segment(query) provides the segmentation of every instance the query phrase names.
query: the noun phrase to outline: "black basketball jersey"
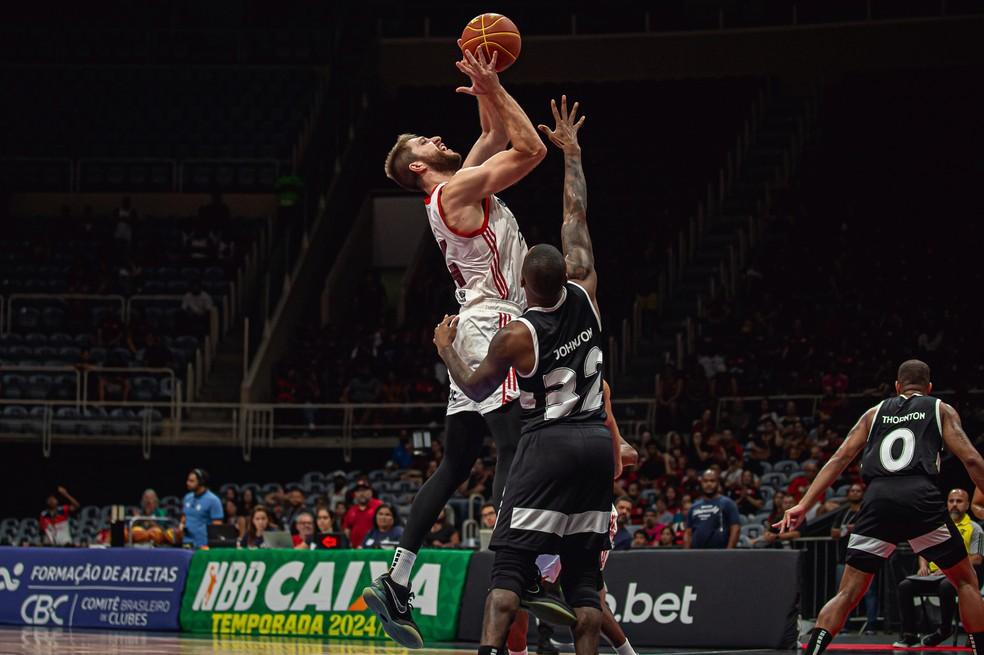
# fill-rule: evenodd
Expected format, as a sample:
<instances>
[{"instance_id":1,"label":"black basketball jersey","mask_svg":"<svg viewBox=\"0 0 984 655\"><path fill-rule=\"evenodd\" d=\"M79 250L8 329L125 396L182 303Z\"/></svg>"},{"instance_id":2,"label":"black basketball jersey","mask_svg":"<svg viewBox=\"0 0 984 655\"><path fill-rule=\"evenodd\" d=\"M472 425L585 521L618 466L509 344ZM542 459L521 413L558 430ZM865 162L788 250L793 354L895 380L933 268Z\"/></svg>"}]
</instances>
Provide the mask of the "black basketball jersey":
<instances>
[{"instance_id":1,"label":"black basketball jersey","mask_svg":"<svg viewBox=\"0 0 984 655\"><path fill-rule=\"evenodd\" d=\"M604 424L605 418L602 377L603 350L600 318L585 289L576 283L568 282L563 289L561 298L555 306L547 308L529 308L518 320L525 324L533 333L535 368L525 376L519 372L520 403L523 410L523 433L549 426L570 422Z\"/></svg>"},{"instance_id":2,"label":"black basketball jersey","mask_svg":"<svg viewBox=\"0 0 984 655\"><path fill-rule=\"evenodd\" d=\"M936 479L940 470L940 456L943 446L939 399L918 394L908 397L898 396L881 402L877 407L862 458L862 475L865 480L884 477L920 475Z\"/></svg>"}]
</instances>

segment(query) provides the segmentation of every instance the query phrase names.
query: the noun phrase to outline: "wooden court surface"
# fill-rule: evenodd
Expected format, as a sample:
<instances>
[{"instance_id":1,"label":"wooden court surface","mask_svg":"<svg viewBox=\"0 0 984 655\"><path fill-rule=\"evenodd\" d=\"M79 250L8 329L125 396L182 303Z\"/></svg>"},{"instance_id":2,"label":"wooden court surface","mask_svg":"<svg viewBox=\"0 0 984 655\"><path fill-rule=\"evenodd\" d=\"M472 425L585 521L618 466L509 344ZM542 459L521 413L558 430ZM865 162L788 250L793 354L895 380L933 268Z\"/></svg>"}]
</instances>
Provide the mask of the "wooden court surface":
<instances>
[{"instance_id":1,"label":"wooden court surface","mask_svg":"<svg viewBox=\"0 0 984 655\"><path fill-rule=\"evenodd\" d=\"M359 641L336 641L296 638L282 638L156 633L143 633L131 631L107 632L88 630L63 630L44 628L11 627L0 627L0 655L234 655L404 655L410 653L417 655L473 655L476 651L475 645L461 644L438 645L414 651L410 651L394 644ZM723 655L727 654L770 655L781 651L735 650L705 651L694 649L639 650L640 655ZM614 653L608 646L601 648L600 653Z\"/></svg>"},{"instance_id":2,"label":"wooden court surface","mask_svg":"<svg viewBox=\"0 0 984 655\"><path fill-rule=\"evenodd\" d=\"M177 634L173 633L144 633L132 631L106 632L100 631L0 626L0 655L293 655L444 655L473 655L477 648L470 644L440 644L414 651L409 651L390 642L345 641L296 638ZM639 655L774 655L796 651L757 650L711 650L676 648L638 649ZM873 640L879 643L843 643L843 634L829 651L839 655L871 655L872 651L892 652L885 635ZM919 655L968 651L965 647L936 649L919 648ZM599 653L614 653L606 644Z\"/></svg>"}]
</instances>

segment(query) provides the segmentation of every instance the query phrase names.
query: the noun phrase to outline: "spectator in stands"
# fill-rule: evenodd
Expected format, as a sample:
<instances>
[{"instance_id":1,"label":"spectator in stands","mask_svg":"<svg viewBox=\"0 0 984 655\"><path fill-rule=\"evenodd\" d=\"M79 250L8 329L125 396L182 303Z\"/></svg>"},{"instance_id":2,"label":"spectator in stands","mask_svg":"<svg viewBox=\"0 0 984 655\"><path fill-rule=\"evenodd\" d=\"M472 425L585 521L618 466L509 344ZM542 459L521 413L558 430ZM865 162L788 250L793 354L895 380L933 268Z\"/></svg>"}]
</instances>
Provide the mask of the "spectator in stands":
<instances>
[{"instance_id":1,"label":"spectator in stands","mask_svg":"<svg viewBox=\"0 0 984 655\"><path fill-rule=\"evenodd\" d=\"M292 525L292 539L295 549L309 549L312 541L315 530L315 519L313 514L308 509L302 509L294 515L294 519Z\"/></svg>"},{"instance_id":2,"label":"spectator in stands","mask_svg":"<svg viewBox=\"0 0 984 655\"><path fill-rule=\"evenodd\" d=\"M184 533L184 542L194 548L199 548L207 545L207 526L211 524L218 525L222 523L223 515L222 503L218 497L208 489L208 475L202 468L194 468L188 474L186 480L187 492L183 500L183 512L181 520L181 527Z\"/></svg>"},{"instance_id":3,"label":"spectator in stands","mask_svg":"<svg viewBox=\"0 0 984 655\"><path fill-rule=\"evenodd\" d=\"M643 521L643 526L638 532L645 534L647 543L652 543L656 541L665 526L657 520L657 512L652 509L647 509L644 514Z\"/></svg>"},{"instance_id":4,"label":"spectator in stands","mask_svg":"<svg viewBox=\"0 0 984 655\"><path fill-rule=\"evenodd\" d=\"M693 502L688 514L684 543L685 547L702 549L717 548L733 548L737 545L740 529L740 521L737 507L731 499L720 495L720 488L718 474L712 470L707 470L701 477L703 497Z\"/></svg>"},{"instance_id":5,"label":"spectator in stands","mask_svg":"<svg viewBox=\"0 0 984 655\"><path fill-rule=\"evenodd\" d=\"M613 539L613 550L625 550L630 548L632 539L632 535L627 526L630 522L631 513L633 505L631 498L623 496L616 501L615 506L617 515L616 522L616 532Z\"/></svg>"},{"instance_id":6,"label":"spectator in stands","mask_svg":"<svg viewBox=\"0 0 984 655\"><path fill-rule=\"evenodd\" d=\"M240 506L240 513L247 517L251 516L253 510L257 505L257 501L254 489L251 487L245 487L242 492Z\"/></svg>"},{"instance_id":7,"label":"spectator in stands","mask_svg":"<svg viewBox=\"0 0 984 655\"><path fill-rule=\"evenodd\" d=\"M359 365L357 374L349 382L342 395L342 402L359 404L380 402L381 383L372 373L368 363L364 362ZM356 418L356 423L366 424L371 422L373 412L369 410L362 410Z\"/></svg>"},{"instance_id":8,"label":"spectator in stands","mask_svg":"<svg viewBox=\"0 0 984 655\"><path fill-rule=\"evenodd\" d=\"M239 541L239 546L243 548L260 548L264 546L264 533L270 525L270 518L266 508L262 505L258 505L253 508L250 515L246 534Z\"/></svg>"},{"instance_id":9,"label":"spectator in stands","mask_svg":"<svg viewBox=\"0 0 984 655\"><path fill-rule=\"evenodd\" d=\"M116 401L126 402L129 396L130 386L130 381L127 373L124 369L128 366L128 362L112 350L106 360L106 368L117 369L98 373L98 397L101 402Z\"/></svg>"},{"instance_id":10,"label":"spectator in stands","mask_svg":"<svg viewBox=\"0 0 984 655\"><path fill-rule=\"evenodd\" d=\"M182 298L181 308L183 315L183 334L189 334L198 335L207 333L209 329L210 312L214 307L214 303L210 295L203 289L200 281L196 280Z\"/></svg>"},{"instance_id":11,"label":"spectator in stands","mask_svg":"<svg viewBox=\"0 0 984 655\"><path fill-rule=\"evenodd\" d=\"M676 547L676 536L672 527L667 525L662 528L656 541L651 543L653 547L666 548Z\"/></svg>"},{"instance_id":12,"label":"spectator in stands","mask_svg":"<svg viewBox=\"0 0 984 655\"><path fill-rule=\"evenodd\" d=\"M372 497L372 489L366 480L360 479L356 483L353 496L353 504L344 515L343 528L353 549L361 546L365 537L372 528L375 511L383 503L377 499Z\"/></svg>"},{"instance_id":13,"label":"spectator in stands","mask_svg":"<svg viewBox=\"0 0 984 655\"><path fill-rule=\"evenodd\" d=\"M39 525L43 543L47 545L62 546L71 545L73 541L70 528L70 515L78 510L80 505L64 486L57 486L57 495L53 494L48 496L45 510L40 514ZM59 496L63 498L68 502L59 504Z\"/></svg>"},{"instance_id":14,"label":"spectator in stands","mask_svg":"<svg viewBox=\"0 0 984 655\"><path fill-rule=\"evenodd\" d=\"M289 486L283 503L282 519L285 526L292 526L296 524L296 520L299 514L303 512L310 512L306 505L306 499L302 488L298 485L294 484Z\"/></svg>"},{"instance_id":15,"label":"spectator in stands","mask_svg":"<svg viewBox=\"0 0 984 655\"><path fill-rule=\"evenodd\" d=\"M650 545L645 533L640 529L635 532L632 536L630 547L632 549L642 548L646 548Z\"/></svg>"},{"instance_id":16,"label":"spectator in stands","mask_svg":"<svg viewBox=\"0 0 984 655\"><path fill-rule=\"evenodd\" d=\"M901 638L892 646L904 648L916 646L936 647L952 635L957 596L956 590L936 564L918 556L919 568L915 576L909 576L899 584L898 591L901 620ZM964 542L972 566L979 567L984 559L984 530L969 516L970 498L965 489L952 489L948 495L947 500L948 511ZM916 596L924 597L937 594L940 605L940 624L933 632L926 635L920 641L915 635L917 622L914 600Z\"/></svg>"},{"instance_id":17,"label":"spectator in stands","mask_svg":"<svg viewBox=\"0 0 984 655\"><path fill-rule=\"evenodd\" d=\"M763 510L765 503L761 496L759 479L750 471L744 471L738 485L731 489L729 495L735 503L740 513L744 515L753 515Z\"/></svg>"},{"instance_id":18,"label":"spectator in stands","mask_svg":"<svg viewBox=\"0 0 984 655\"><path fill-rule=\"evenodd\" d=\"M237 538L241 538L245 534L246 524L245 517L239 515L239 508L238 503L234 500L226 499L223 504L225 514L224 523L236 529L237 531Z\"/></svg>"},{"instance_id":19,"label":"spectator in stands","mask_svg":"<svg viewBox=\"0 0 984 655\"><path fill-rule=\"evenodd\" d=\"M148 488L142 494L139 508L133 513L138 516L167 518L167 513L164 509L160 507L160 503L158 495L154 489Z\"/></svg>"},{"instance_id":20,"label":"spectator in stands","mask_svg":"<svg viewBox=\"0 0 984 655\"><path fill-rule=\"evenodd\" d=\"M410 439L404 437L399 440L392 453L391 458L399 468L403 469L410 468L413 462L413 456Z\"/></svg>"},{"instance_id":21,"label":"spectator in stands","mask_svg":"<svg viewBox=\"0 0 984 655\"><path fill-rule=\"evenodd\" d=\"M654 511L656 515L656 522L664 525L671 524L674 519L674 512L672 512L668 509L666 499L662 496L657 496L654 505Z\"/></svg>"},{"instance_id":22,"label":"spectator in stands","mask_svg":"<svg viewBox=\"0 0 984 655\"><path fill-rule=\"evenodd\" d=\"M315 523L317 532L324 533L330 533L335 531L334 527L335 519L330 509L327 505L319 504L315 510Z\"/></svg>"},{"instance_id":23,"label":"spectator in stands","mask_svg":"<svg viewBox=\"0 0 984 655\"><path fill-rule=\"evenodd\" d=\"M722 474L722 480L724 488L730 490L740 485L742 477L743 471L742 465L738 458L733 455L729 457L727 469Z\"/></svg>"},{"instance_id":24,"label":"spectator in stands","mask_svg":"<svg viewBox=\"0 0 984 655\"><path fill-rule=\"evenodd\" d=\"M791 480L786 492L794 498L794 504L800 500L816 476L817 472L817 463L808 460L802 467L802 472Z\"/></svg>"},{"instance_id":25,"label":"spectator in stands","mask_svg":"<svg viewBox=\"0 0 984 655\"><path fill-rule=\"evenodd\" d=\"M487 502L480 508L480 527L483 529L488 529L490 530L494 528L497 516L497 512L496 507L493 503Z\"/></svg>"},{"instance_id":26,"label":"spectator in stands","mask_svg":"<svg viewBox=\"0 0 984 655\"><path fill-rule=\"evenodd\" d=\"M375 548L394 549L398 544L403 532L403 528L396 510L392 505L382 504L376 510L373 529L367 535L362 544L362 548Z\"/></svg>"},{"instance_id":27,"label":"spectator in stands","mask_svg":"<svg viewBox=\"0 0 984 655\"><path fill-rule=\"evenodd\" d=\"M457 530L448 518L449 508L447 505L441 512L429 533L424 537L424 547L438 548L457 547L460 543L460 536Z\"/></svg>"},{"instance_id":28,"label":"spectator in stands","mask_svg":"<svg viewBox=\"0 0 984 655\"><path fill-rule=\"evenodd\" d=\"M347 489L348 481L345 475L339 472L334 475L332 480L331 487L326 494L327 500L330 506L335 508L335 516L336 520L341 520L341 516L338 515L338 504L340 503L344 506L347 499Z\"/></svg>"}]
</instances>

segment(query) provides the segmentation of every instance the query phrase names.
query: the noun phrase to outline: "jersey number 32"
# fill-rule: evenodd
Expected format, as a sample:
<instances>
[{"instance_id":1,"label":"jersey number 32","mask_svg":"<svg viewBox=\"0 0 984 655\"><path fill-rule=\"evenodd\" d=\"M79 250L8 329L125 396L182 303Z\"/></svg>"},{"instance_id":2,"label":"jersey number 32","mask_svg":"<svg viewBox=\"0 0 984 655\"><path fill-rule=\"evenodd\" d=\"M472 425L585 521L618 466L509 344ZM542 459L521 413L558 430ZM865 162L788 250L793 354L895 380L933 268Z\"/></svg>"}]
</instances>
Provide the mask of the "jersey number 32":
<instances>
[{"instance_id":1,"label":"jersey number 32","mask_svg":"<svg viewBox=\"0 0 984 655\"><path fill-rule=\"evenodd\" d=\"M553 420L570 415L581 398L576 392L577 373L570 368L560 367L543 375L543 384L546 391L546 404L544 416L545 420ZM595 346L588 352L584 361L583 375L586 380L592 378L581 408L581 412L589 412L600 408L603 403L601 368L603 357L601 349Z\"/></svg>"}]
</instances>

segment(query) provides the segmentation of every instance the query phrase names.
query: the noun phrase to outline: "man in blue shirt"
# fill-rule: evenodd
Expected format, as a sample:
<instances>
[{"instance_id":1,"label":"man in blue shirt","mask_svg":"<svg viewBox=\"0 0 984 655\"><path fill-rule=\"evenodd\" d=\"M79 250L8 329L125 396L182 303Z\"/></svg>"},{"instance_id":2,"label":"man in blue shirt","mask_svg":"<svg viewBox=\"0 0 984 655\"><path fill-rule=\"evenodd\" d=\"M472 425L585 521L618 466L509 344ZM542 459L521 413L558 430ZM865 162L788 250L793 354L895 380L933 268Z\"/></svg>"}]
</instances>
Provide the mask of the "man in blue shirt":
<instances>
[{"instance_id":1,"label":"man in blue shirt","mask_svg":"<svg viewBox=\"0 0 984 655\"><path fill-rule=\"evenodd\" d=\"M740 530L739 512L734 501L719 494L718 474L713 470L708 469L701 477L701 483L703 498L694 501L688 513L684 541L684 548L710 549L721 548L735 548L738 541Z\"/></svg>"},{"instance_id":2,"label":"man in blue shirt","mask_svg":"<svg viewBox=\"0 0 984 655\"><path fill-rule=\"evenodd\" d=\"M224 514L222 504L218 497L207 488L208 478L207 472L199 468L194 468L188 475L186 482L188 493L184 496L183 503L182 527L184 532L184 543L194 548L206 546L208 542L207 535L207 525L212 524L221 524Z\"/></svg>"}]
</instances>

